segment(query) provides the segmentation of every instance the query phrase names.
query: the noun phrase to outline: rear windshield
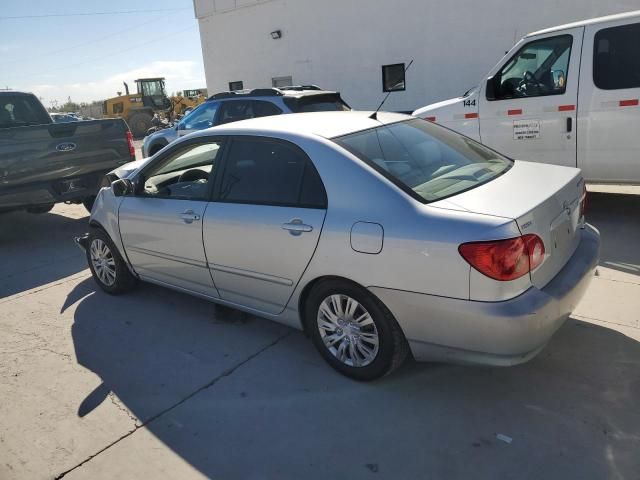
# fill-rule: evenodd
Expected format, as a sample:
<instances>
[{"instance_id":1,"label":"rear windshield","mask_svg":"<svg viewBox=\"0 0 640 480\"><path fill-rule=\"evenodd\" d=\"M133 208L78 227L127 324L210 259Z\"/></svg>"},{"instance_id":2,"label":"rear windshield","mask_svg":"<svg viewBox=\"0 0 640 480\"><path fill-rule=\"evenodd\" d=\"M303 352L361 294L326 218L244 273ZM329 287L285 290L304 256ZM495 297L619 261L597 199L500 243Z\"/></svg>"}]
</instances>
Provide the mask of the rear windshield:
<instances>
[{"instance_id":1,"label":"rear windshield","mask_svg":"<svg viewBox=\"0 0 640 480\"><path fill-rule=\"evenodd\" d=\"M409 194L424 203L436 201L472 189L493 179L507 171L513 162L473 140L446 129L420 119L413 119L351 134L333 139L337 143L354 154L381 173Z\"/></svg>"},{"instance_id":2,"label":"rear windshield","mask_svg":"<svg viewBox=\"0 0 640 480\"><path fill-rule=\"evenodd\" d=\"M334 93L330 94L311 95L300 97L285 97L284 100L285 104L295 113L329 111L347 111L352 109L341 99L340 94Z\"/></svg>"},{"instance_id":3,"label":"rear windshield","mask_svg":"<svg viewBox=\"0 0 640 480\"><path fill-rule=\"evenodd\" d=\"M51 123L51 119L38 100L32 95L6 95L0 95L0 128L6 128L22 126L45 124Z\"/></svg>"}]
</instances>

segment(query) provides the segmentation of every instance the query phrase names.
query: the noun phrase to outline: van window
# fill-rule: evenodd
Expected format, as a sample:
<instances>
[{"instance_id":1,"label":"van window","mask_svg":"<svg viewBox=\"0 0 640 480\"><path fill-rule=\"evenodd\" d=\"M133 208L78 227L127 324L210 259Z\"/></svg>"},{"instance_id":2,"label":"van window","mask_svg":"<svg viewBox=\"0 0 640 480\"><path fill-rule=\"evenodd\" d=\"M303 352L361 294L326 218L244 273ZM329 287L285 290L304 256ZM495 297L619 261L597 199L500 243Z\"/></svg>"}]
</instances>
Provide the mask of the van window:
<instances>
[{"instance_id":1,"label":"van window","mask_svg":"<svg viewBox=\"0 0 640 480\"><path fill-rule=\"evenodd\" d=\"M491 100L499 100L517 98L564 94L565 92L573 37L570 34L533 41L523 46L505 65L494 77L495 87L494 98L487 98Z\"/></svg>"},{"instance_id":2,"label":"van window","mask_svg":"<svg viewBox=\"0 0 640 480\"><path fill-rule=\"evenodd\" d=\"M630 24L601 30L596 33L594 43L593 79L596 87L606 90L636 88L640 87L640 24Z\"/></svg>"}]
</instances>

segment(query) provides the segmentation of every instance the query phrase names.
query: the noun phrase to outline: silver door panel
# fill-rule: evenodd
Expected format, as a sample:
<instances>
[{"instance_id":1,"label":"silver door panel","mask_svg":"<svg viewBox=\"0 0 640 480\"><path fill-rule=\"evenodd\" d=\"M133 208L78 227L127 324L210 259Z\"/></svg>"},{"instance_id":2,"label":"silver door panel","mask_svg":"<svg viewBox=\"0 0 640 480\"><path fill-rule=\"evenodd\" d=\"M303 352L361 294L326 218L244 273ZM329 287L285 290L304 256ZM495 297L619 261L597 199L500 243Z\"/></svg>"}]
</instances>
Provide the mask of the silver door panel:
<instances>
[{"instance_id":1,"label":"silver door panel","mask_svg":"<svg viewBox=\"0 0 640 480\"><path fill-rule=\"evenodd\" d=\"M218 296L209 271L202 243L202 222L208 202L186 200L138 197L128 197L122 202L119 213L120 228L124 246L133 268L142 276L154 279L164 283L207 295Z\"/></svg>"},{"instance_id":2,"label":"silver door panel","mask_svg":"<svg viewBox=\"0 0 640 480\"><path fill-rule=\"evenodd\" d=\"M203 234L206 253L215 283L221 298L265 313L276 314L283 311L294 289L312 257L318 242L326 210L213 202L208 206L204 219Z\"/></svg>"}]
</instances>

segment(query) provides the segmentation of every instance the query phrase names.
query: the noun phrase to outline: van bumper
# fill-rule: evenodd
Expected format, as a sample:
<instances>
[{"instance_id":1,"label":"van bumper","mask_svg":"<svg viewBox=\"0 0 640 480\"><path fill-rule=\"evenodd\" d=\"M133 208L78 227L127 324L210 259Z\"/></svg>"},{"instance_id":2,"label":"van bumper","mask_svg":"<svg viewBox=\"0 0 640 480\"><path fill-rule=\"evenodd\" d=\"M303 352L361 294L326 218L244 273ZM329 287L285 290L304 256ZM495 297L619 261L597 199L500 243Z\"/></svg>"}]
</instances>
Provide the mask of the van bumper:
<instances>
[{"instance_id":1,"label":"van bumper","mask_svg":"<svg viewBox=\"0 0 640 480\"><path fill-rule=\"evenodd\" d=\"M594 227L587 225L580 232L581 238L577 249L562 270L542 289L532 287L517 297L509 300L497 302L483 302L448 298L376 287L369 288L392 312L405 334L415 359L419 361L440 361L456 363L506 366L526 362L542 350L551 337L569 316L584 294L592 278L599 259L600 235Z\"/></svg>"}]
</instances>

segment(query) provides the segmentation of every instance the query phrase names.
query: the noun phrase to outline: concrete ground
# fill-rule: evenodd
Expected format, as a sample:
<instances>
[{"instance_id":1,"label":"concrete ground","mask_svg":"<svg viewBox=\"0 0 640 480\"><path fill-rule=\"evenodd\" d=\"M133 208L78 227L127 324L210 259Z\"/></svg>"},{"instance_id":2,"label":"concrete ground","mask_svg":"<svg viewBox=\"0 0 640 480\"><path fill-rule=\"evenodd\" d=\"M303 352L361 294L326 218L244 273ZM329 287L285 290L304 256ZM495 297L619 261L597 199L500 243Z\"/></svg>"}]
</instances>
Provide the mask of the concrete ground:
<instances>
[{"instance_id":1,"label":"concrete ground","mask_svg":"<svg viewBox=\"0 0 640 480\"><path fill-rule=\"evenodd\" d=\"M0 479L186 479L210 477L224 479L467 479L640 479L640 190L631 189L622 193L594 193L589 197L588 219L602 230L602 262L582 304L539 356L525 365L509 368L477 368L435 364L408 364L395 374L375 383L358 383L344 378L325 365L304 335L282 326L151 285L143 285L130 295L114 298L99 291L89 275L83 255L70 240L87 229L87 216L82 207L61 205L46 215L11 214L0 216Z\"/></svg>"}]
</instances>

